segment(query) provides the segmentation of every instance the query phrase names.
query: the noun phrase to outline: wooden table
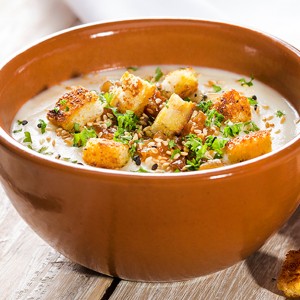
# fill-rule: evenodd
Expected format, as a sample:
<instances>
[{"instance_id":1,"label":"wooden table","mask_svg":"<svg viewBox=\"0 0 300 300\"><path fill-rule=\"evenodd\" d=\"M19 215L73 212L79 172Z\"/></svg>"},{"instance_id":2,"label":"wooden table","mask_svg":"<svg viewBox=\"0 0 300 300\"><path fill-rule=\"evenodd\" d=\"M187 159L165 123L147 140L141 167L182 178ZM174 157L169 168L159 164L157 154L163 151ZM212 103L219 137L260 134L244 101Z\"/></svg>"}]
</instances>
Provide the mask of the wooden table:
<instances>
[{"instance_id":1,"label":"wooden table","mask_svg":"<svg viewBox=\"0 0 300 300\"><path fill-rule=\"evenodd\" d=\"M276 287L276 278L282 262L287 251L300 248L300 209L298 209L289 222L258 251L244 261L220 272L185 282L171 283L147 283L129 282L111 278L91 271L71 262L49 246L30 229L18 215L10 203L1 185L0 187L0 299L52 299L95 299L99 300L134 299L239 299L259 299L268 300L285 299ZM0 16L1 31L0 36L0 59L4 59L10 53L44 35L76 24L79 20L58 0L16 0L12 1L0 0L1 7Z\"/></svg>"}]
</instances>

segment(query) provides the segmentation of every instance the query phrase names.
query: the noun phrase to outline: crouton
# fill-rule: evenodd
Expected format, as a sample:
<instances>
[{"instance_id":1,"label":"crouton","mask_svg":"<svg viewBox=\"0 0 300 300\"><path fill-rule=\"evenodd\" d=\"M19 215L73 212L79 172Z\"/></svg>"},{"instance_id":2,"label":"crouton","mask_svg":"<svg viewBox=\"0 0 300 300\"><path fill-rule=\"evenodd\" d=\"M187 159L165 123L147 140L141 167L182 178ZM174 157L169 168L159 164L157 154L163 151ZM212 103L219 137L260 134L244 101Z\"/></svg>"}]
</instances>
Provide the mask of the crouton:
<instances>
[{"instance_id":1,"label":"crouton","mask_svg":"<svg viewBox=\"0 0 300 300\"><path fill-rule=\"evenodd\" d=\"M237 91L233 90L226 92L214 103L213 108L215 108L220 114L224 115L225 119L225 120L229 120L233 122L246 122L251 120L251 110L249 102L247 98L247 97L240 95Z\"/></svg>"},{"instance_id":2,"label":"crouton","mask_svg":"<svg viewBox=\"0 0 300 300\"><path fill-rule=\"evenodd\" d=\"M300 297L300 250L296 251L290 251L287 253L286 258L282 266L282 268L279 276L277 282L277 286L279 290L283 291L286 296L289 297Z\"/></svg>"},{"instance_id":3,"label":"crouton","mask_svg":"<svg viewBox=\"0 0 300 300\"><path fill-rule=\"evenodd\" d=\"M111 92L113 96L112 100L110 101L110 105L118 108L121 113L124 113L128 110L133 111L138 117L142 114L145 107L149 102L149 98L153 97L156 89L155 85L152 85L146 81L126 71L123 75L120 80L121 85L116 85L112 87Z\"/></svg>"},{"instance_id":4,"label":"crouton","mask_svg":"<svg viewBox=\"0 0 300 300\"><path fill-rule=\"evenodd\" d=\"M111 169L118 169L124 166L128 161L130 157L129 153L129 149L128 145L113 140L109 140L104 138L90 138L87 143L83 151L83 159L88 165L99 167Z\"/></svg>"},{"instance_id":5,"label":"crouton","mask_svg":"<svg viewBox=\"0 0 300 300\"><path fill-rule=\"evenodd\" d=\"M74 87L71 91L64 94L57 102L54 109L50 110L47 114L47 118L55 125L59 126L66 130L70 132L74 130L74 125L76 122L79 126L79 128L83 128L87 123L94 120L103 113L103 108L98 96L95 91L89 91L82 87Z\"/></svg>"},{"instance_id":6,"label":"crouton","mask_svg":"<svg viewBox=\"0 0 300 300\"><path fill-rule=\"evenodd\" d=\"M189 120L192 114L195 107L195 103L183 101L177 94L172 94L165 107L160 111L151 127L151 131L153 134L159 131L168 136L171 136L180 133L185 125Z\"/></svg>"},{"instance_id":7,"label":"crouton","mask_svg":"<svg viewBox=\"0 0 300 300\"><path fill-rule=\"evenodd\" d=\"M259 130L261 131L252 132L246 135L241 137L237 137L231 140L227 143L225 147L225 151L227 155L230 162L235 163L244 161L260 156L269 152L272 150L272 143L271 139L270 132L266 130Z\"/></svg>"},{"instance_id":8,"label":"crouton","mask_svg":"<svg viewBox=\"0 0 300 300\"><path fill-rule=\"evenodd\" d=\"M190 96L197 91L198 87L198 83L197 74L194 70L193 68L186 68L182 69L179 69L174 71L167 74L161 85L162 90L163 90L170 94L175 93L179 95L183 99Z\"/></svg>"}]
</instances>

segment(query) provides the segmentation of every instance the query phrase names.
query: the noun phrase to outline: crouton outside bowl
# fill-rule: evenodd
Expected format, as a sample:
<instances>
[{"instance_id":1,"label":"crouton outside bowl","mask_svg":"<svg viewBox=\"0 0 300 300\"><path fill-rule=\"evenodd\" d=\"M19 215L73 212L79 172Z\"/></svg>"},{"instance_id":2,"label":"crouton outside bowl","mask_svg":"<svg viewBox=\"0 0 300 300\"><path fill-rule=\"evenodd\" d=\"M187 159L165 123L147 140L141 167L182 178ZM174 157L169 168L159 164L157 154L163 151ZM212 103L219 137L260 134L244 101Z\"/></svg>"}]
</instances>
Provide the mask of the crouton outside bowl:
<instances>
[{"instance_id":1,"label":"crouton outside bowl","mask_svg":"<svg viewBox=\"0 0 300 300\"><path fill-rule=\"evenodd\" d=\"M2 183L15 208L36 233L61 253L75 262L102 273L130 280L153 281L167 281L184 280L217 271L232 265L248 256L260 247L289 217L299 204L300 184L300 140L299 135L281 149L250 161L218 169L176 174L153 174L133 173L79 166L53 160L32 151L16 142L10 135L11 124L18 109L29 99L44 89L78 74L84 74L95 70L131 66L171 64L219 68L247 75L255 73L255 78L271 86L283 95L300 111L300 54L298 50L280 40L255 31L231 25L197 20L147 19L95 24L75 28L50 37L18 54L0 69L0 170Z\"/></svg>"}]
</instances>

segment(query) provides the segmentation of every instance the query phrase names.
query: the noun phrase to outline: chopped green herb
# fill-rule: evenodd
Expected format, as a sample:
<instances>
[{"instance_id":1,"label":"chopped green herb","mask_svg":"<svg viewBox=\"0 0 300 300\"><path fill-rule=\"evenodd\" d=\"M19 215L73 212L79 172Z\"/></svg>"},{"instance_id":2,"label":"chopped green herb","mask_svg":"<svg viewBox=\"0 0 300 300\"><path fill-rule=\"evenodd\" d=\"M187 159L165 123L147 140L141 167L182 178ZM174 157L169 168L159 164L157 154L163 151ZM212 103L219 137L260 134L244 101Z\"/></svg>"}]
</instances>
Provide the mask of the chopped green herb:
<instances>
[{"instance_id":1,"label":"chopped green herb","mask_svg":"<svg viewBox=\"0 0 300 300\"><path fill-rule=\"evenodd\" d=\"M22 131L24 129L20 128L22 129L14 130L13 133L17 133Z\"/></svg>"},{"instance_id":2,"label":"chopped green herb","mask_svg":"<svg viewBox=\"0 0 300 300\"><path fill-rule=\"evenodd\" d=\"M59 104L64 106L65 104L66 106L67 101L65 99L61 99L63 100L60 100Z\"/></svg>"},{"instance_id":3,"label":"chopped green herb","mask_svg":"<svg viewBox=\"0 0 300 300\"><path fill-rule=\"evenodd\" d=\"M138 70L138 67L130 66L126 68L127 70L136 71Z\"/></svg>"},{"instance_id":4,"label":"chopped green herb","mask_svg":"<svg viewBox=\"0 0 300 300\"><path fill-rule=\"evenodd\" d=\"M251 79L248 81L247 82L245 78L242 78L237 81L240 82L241 86L246 86L250 87L253 86L253 82L254 78L252 74L251 76Z\"/></svg>"},{"instance_id":5,"label":"chopped green herb","mask_svg":"<svg viewBox=\"0 0 300 300\"><path fill-rule=\"evenodd\" d=\"M75 133L73 139L73 146L78 147L80 147L85 146L88 140L88 139L97 137L97 135L94 129L91 129L85 128L79 133Z\"/></svg>"},{"instance_id":6,"label":"chopped green herb","mask_svg":"<svg viewBox=\"0 0 300 300\"><path fill-rule=\"evenodd\" d=\"M218 159L219 158L223 157L223 149L228 141L227 139L219 138L215 136L209 135L211 136L207 136L205 143L209 149L216 151L218 155Z\"/></svg>"},{"instance_id":7,"label":"chopped green herb","mask_svg":"<svg viewBox=\"0 0 300 300\"><path fill-rule=\"evenodd\" d=\"M155 82L159 81L160 79L163 75L163 74L160 68L158 66L155 71L155 75L154 78Z\"/></svg>"},{"instance_id":8,"label":"chopped green herb","mask_svg":"<svg viewBox=\"0 0 300 300\"><path fill-rule=\"evenodd\" d=\"M46 151L48 148L47 146L44 146L42 147L36 152L41 153L42 153Z\"/></svg>"},{"instance_id":9,"label":"chopped green herb","mask_svg":"<svg viewBox=\"0 0 300 300\"><path fill-rule=\"evenodd\" d=\"M275 114L277 118L278 116L280 118L284 116L285 114L285 113L279 110L278 111L277 110Z\"/></svg>"},{"instance_id":10,"label":"chopped green herb","mask_svg":"<svg viewBox=\"0 0 300 300\"><path fill-rule=\"evenodd\" d=\"M173 158L177 155L175 154L181 153L180 149L177 149L173 150L171 155L171 159L175 159Z\"/></svg>"},{"instance_id":11,"label":"chopped green herb","mask_svg":"<svg viewBox=\"0 0 300 300\"><path fill-rule=\"evenodd\" d=\"M26 120L17 120L17 124L20 125L26 126L24 125L28 124L28 121Z\"/></svg>"},{"instance_id":12,"label":"chopped green herb","mask_svg":"<svg viewBox=\"0 0 300 300\"><path fill-rule=\"evenodd\" d=\"M188 97L184 98L183 100L187 102L191 102L191 99Z\"/></svg>"},{"instance_id":13,"label":"chopped green herb","mask_svg":"<svg viewBox=\"0 0 300 300\"><path fill-rule=\"evenodd\" d=\"M59 111L59 108L58 107L54 107L53 111L56 113L60 112Z\"/></svg>"},{"instance_id":14,"label":"chopped green herb","mask_svg":"<svg viewBox=\"0 0 300 300\"><path fill-rule=\"evenodd\" d=\"M207 100L209 101L202 101L196 106L204 113L206 113L210 108L213 104L211 100Z\"/></svg>"},{"instance_id":15,"label":"chopped green herb","mask_svg":"<svg viewBox=\"0 0 300 300\"><path fill-rule=\"evenodd\" d=\"M65 108L66 113L67 112L71 109L67 106Z\"/></svg>"},{"instance_id":16,"label":"chopped green herb","mask_svg":"<svg viewBox=\"0 0 300 300\"><path fill-rule=\"evenodd\" d=\"M209 127L213 124L218 127L220 127L225 117L216 110L214 109L210 109L212 110L208 110L207 114L207 118L205 122L205 124L208 128Z\"/></svg>"},{"instance_id":17,"label":"chopped green herb","mask_svg":"<svg viewBox=\"0 0 300 300\"><path fill-rule=\"evenodd\" d=\"M127 110L125 114L118 113L116 110L113 110L114 115L117 117L117 124L118 128L121 128L127 131L132 131L136 129L137 129L138 118L133 111Z\"/></svg>"},{"instance_id":18,"label":"chopped green herb","mask_svg":"<svg viewBox=\"0 0 300 300\"><path fill-rule=\"evenodd\" d=\"M185 137L186 140L185 145L190 151L189 152L189 160L187 160L187 164L186 166L188 170L198 170L201 163L201 160L204 156L207 150L207 146L205 143L203 146L202 140L194 134L190 134Z\"/></svg>"},{"instance_id":19,"label":"chopped green herb","mask_svg":"<svg viewBox=\"0 0 300 300\"><path fill-rule=\"evenodd\" d=\"M223 132L223 136L227 138L229 137L233 137L237 136L241 132L243 125L243 123L236 123L232 124L229 124L224 127Z\"/></svg>"},{"instance_id":20,"label":"chopped green herb","mask_svg":"<svg viewBox=\"0 0 300 300\"><path fill-rule=\"evenodd\" d=\"M168 146L170 149L175 147L176 146L176 142L174 140L170 140L169 142L168 140Z\"/></svg>"},{"instance_id":21,"label":"chopped green herb","mask_svg":"<svg viewBox=\"0 0 300 300\"><path fill-rule=\"evenodd\" d=\"M114 95L111 93L105 92L107 93L100 93L99 96L99 100L103 103L108 103L106 104L110 105L112 98L113 100Z\"/></svg>"},{"instance_id":22,"label":"chopped green herb","mask_svg":"<svg viewBox=\"0 0 300 300\"><path fill-rule=\"evenodd\" d=\"M252 97L253 98L248 97L249 104L253 106L258 104L257 100Z\"/></svg>"},{"instance_id":23,"label":"chopped green herb","mask_svg":"<svg viewBox=\"0 0 300 300\"><path fill-rule=\"evenodd\" d=\"M74 123L74 129L75 133L79 133L80 131L80 125L78 123Z\"/></svg>"},{"instance_id":24,"label":"chopped green herb","mask_svg":"<svg viewBox=\"0 0 300 300\"><path fill-rule=\"evenodd\" d=\"M39 118L39 123L37 125L38 128L40 128L42 134L44 134L46 132L46 128L47 124L44 120L40 119Z\"/></svg>"},{"instance_id":25,"label":"chopped green herb","mask_svg":"<svg viewBox=\"0 0 300 300\"><path fill-rule=\"evenodd\" d=\"M141 140L135 140L133 144L131 146L129 150L129 153L132 158L135 156L137 150L137 146L140 141Z\"/></svg>"},{"instance_id":26,"label":"chopped green herb","mask_svg":"<svg viewBox=\"0 0 300 300\"><path fill-rule=\"evenodd\" d=\"M149 173L149 171L148 171L142 167L141 167L137 170L132 172L146 173Z\"/></svg>"},{"instance_id":27,"label":"chopped green herb","mask_svg":"<svg viewBox=\"0 0 300 300\"><path fill-rule=\"evenodd\" d=\"M247 133L252 132L260 130L258 126L252 121L247 121L249 122L246 122L243 124L244 128L243 126L244 133L249 134Z\"/></svg>"},{"instance_id":28,"label":"chopped green herb","mask_svg":"<svg viewBox=\"0 0 300 300\"><path fill-rule=\"evenodd\" d=\"M24 133L25 138L23 140L24 143L32 143L32 140L30 132L26 131Z\"/></svg>"},{"instance_id":29,"label":"chopped green herb","mask_svg":"<svg viewBox=\"0 0 300 300\"><path fill-rule=\"evenodd\" d=\"M216 93L221 91L223 89L219 86L214 84L213 86L212 84L212 87L214 91L215 93L216 91Z\"/></svg>"}]
</instances>

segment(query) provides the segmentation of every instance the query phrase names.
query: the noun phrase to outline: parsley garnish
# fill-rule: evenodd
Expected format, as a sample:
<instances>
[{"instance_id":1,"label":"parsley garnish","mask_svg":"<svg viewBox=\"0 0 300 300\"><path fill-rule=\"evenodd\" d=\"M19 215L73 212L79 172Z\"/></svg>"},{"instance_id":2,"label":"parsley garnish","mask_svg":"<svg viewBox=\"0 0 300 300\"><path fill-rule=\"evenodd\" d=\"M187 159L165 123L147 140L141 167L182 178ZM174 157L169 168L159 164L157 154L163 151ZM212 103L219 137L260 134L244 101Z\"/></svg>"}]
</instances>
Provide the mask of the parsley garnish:
<instances>
[{"instance_id":1,"label":"parsley garnish","mask_svg":"<svg viewBox=\"0 0 300 300\"><path fill-rule=\"evenodd\" d=\"M218 127L220 127L225 117L216 110L214 109L210 109L212 110L208 110L207 114L207 118L205 122L206 127L210 127L212 123L213 124Z\"/></svg>"},{"instance_id":2,"label":"parsley garnish","mask_svg":"<svg viewBox=\"0 0 300 300\"><path fill-rule=\"evenodd\" d=\"M257 99L257 97L255 96L250 97L246 98L248 99L249 104L253 106L258 104Z\"/></svg>"},{"instance_id":3,"label":"parsley garnish","mask_svg":"<svg viewBox=\"0 0 300 300\"><path fill-rule=\"evenodd\" d=\"M66 105L67 101L65 99L61 99L63 100L60 100L59 104L63 106Z\"/></svg>"},{"instance_id":4,"label":"parsley garnish","mask_svg":"<svg viewBox=\"0 0 300 300\"><path fill-rule=\"evenodd\" d=\"M243 125L243 123L235 123L231 125L226 125L223 130L223 136L226 137L234 137L238 135L239 135L240 132Z\"/></svg>"},{"instance_id":5,"label":"parsley garnish","mask_svg":"<svg viewBox=\"0 0 300 300\"><path fill-rule=\"evenodd\" d=\"M180 149L177 149L173 150L171 155L171 159L175 159L173 158L177 155L175 154L181 153Z\"/></svg>"},{"instance_id":6,"label":"parsley garnish","mask_svg":"<svg viewBox=\"0 0 300 300\"><path fill-rule=\"evenodd\" d=\"M202 101L196 106L204 113L206 113L210 108L213 104L211 100L207 100L209 101Z\"/></svg>"},{"instance_id":7,"label":"parsley garnish","mask_svg":"<svg viewBox=\"0 0 300 300\"><path fill-rule=\"evenodd\" d=\"M20 125L26 126L24 125L28 124L28 121L26 120L17 120L17 124Z\"/></svg>"},{"instance_id":8,"label":"parsley garnish","mask_svg":"<svg viewBox=\"0 0 300 300\"><path fill-rule=\"evenodd\" d=\"M227 139L219 138L215 136L210 135L209 137L208 135L205 141L205 145L207 145L208 149L210 149L216 151L218 155L218 158L222 158L223 156L223 152L222 150L225 146L228 140Z\"/></svg>"},{"instance_id":9,"label":"parsley garnish","mask_svg":"<svg viewBox=\"0 0 300 300\"><path fill-rule=\"evenodd\" d=\"M59 108L58 107L54 107L53 111L56 113L60 112L59 111Z\"/></svg>"},{"instance_id":10,"label":"parsley garnish","mask_svg":"<svg viewBox=\"0 0 300 300\"><path fill-rule=\"evenodd\" d=\"M252 132L260 130L258 126L252 121L247 121L249 122L246 122L242 125L244 126L243 129L246 134L249 134L247 133Z\"/></svg>"},{"instance_id":11,"label":"parsley garnish","mask_svg":"<svg viewBox=\"0 0 300 300\"><path fill-rule=\"evenodd\" d=\"M198 170L201 163L201 160L204 156L207 150L207 144L203 144L201 139L194 134L190 134L185 137L186 140L185 145L189 150L189 155L190 159L188 160L187 161L187 165L186 165L189 170Z\"/></svg>"},{"instance_id":12,"label":"parsley garnish","mask_svg":"<svg viewBox=\"0 0 300 300\"><path fill-rule=\"evenodd\" d=\"M176 142L174 140L170 140L169 142L168 140L168 146L170 149L175 147L176 146Z\"/></svg>"},{"instance_id":13,"label":"parsley garnish","mask_svg":"<svg viewBox=\"0 0 300 300\"><path fill-rule=\"evenodd\" d=\"M22 131L24 129L20 128L22 129L14 130L13 133L17 133Z\"/></svg>"},{"instance_id":14,"label":"parsley garnish","mask_svg":"<svg viewBox=\"0 0 300 300\"><path fill-rule=\"evenodd\" d=\"M125 134L125 132L129 132L129 133L137 129L137 126L138 118L134 113L134 112L129 110L124 114L118 113L116 109L112 109L114 114L117 118L117 125L118 129L117 130L114 134L114 140L127 144L132 138L132 134Z\"/></svg>"},{"instance_id":15,"label":"parsley garnish","mask_svg":"<svg viewBox=\"0 0 300 300\"><path fill-rule=\"evenodd\" d=\"M91 129L85 128L79 133L75 133L74 135L73 142L73 146L80 147L85 146L89 138L93 138L97 137L97 135L94 129Z\"/></svg>"},{"instance_id":16,"label":"parsley garnish","mask_svg":"<svg viewBox=\"0 0 300 300\"><path fill-rule=\"evenodd\" d=\"M191 102L191 99L188 97L184 98L183 100L187 102Z\"/></svg>"},{"instance_id":17,"label":"parsley garnish","mask_svg":"<svg viewBox=\"0 0 300 300\"><path fill-rule=\"evenodd\" d=\"M146 173L148 173L150 172L145 169L141 167L137 170L132 172Z\"/></svg>"},{"instance_id":18,"label":"parsley garnish","mask_svg":"<svg viewBox=\"0 0 300 300\"><path fill-rule=\"evenodd\" d=\"M251 75L251 79L248 81L247 82L245 78L242 78L237 81L241 83L241 86L246 86L250 87L253 86L253 82L254 78L253 75Z\"/></svg>"},{"instance_id":19,"label":"parsley garnish","mask_svg":"<svg viewBox=\"0 0 300 300\"><path fill-rule=\"evenodd\" d=\"M160 80L160 79L163 75L163 74L160 68L158 66L155 71L155 74L154 79L156 82Z\"/></svg>"},{"instance_id":20,"label":"parsley garnish","mask_svg":"<svg viewBox=\"0 0 300 300\"><path fill-rule=\"evenodd\" d=\"M40 119L39 118L39 123L37 125L38 128L40 128L42 134L44 134L46 132L46 128L47 124L44 120Z\"/></svg>"},{"instance_id":21,"label":"parsley garnish","mask_svg":"<svg viewBox=\"0 0 300 300\"><path fill-rule=\"evenodd\" d=\"M278 109L278 112L277 110L275 114L277 118L278 116L280 118L286 114L279 110Z\"/></svg>"},{"instance_id":22,"label":"parsley garnish","mask_svg":"<svg viewBox=\"0 0 300 300\"><path fill-rule=\"evenodd\" d=\"M138 70L138 67L130 66L126 68L127 70L136 71Z\"/></svg>"},{"instance_id":23,"label":"parsley garnish","mask_svg":"<svg viewBox=\"0 0 300 300\"><path fill-rule=\"evenodd\" d=\"M216 91L216 93L221 91L222 89L220 86L213 84L212 87L214 91L215 93Z\"/></svg>"},{"instance_id":24,"label":"parsley garnish","mask_svg":"<svg viewBox=\"0 0 300 300\"><path fill-rule=\"evenodd\" d=\"M23 140L24 143L32 143L32 140L30 132L26 131L24 132L25 138Z\"/></svg>"},{"instance_id":25,"label":"parsley garnish","mask_svg":"<svg viewBox=\"0 0 300 300\"><path fill-rule=\"evenodd\" d=\"M74 129L75 133L79 133L80 131L80 125L78 123L74 123Z\"/></svg>"},{"instance_id":26,"label":"parsley garnish","mask_svg":"<svg viewBox=\"0 0 300 300\"><path fill-rule=\"evenodd\" d=\"M99 100L103 103L107 103L109 106L111 101L112 100L114 95L111 93L105 92L107 93L100 93L99 96Z\"/></svg>"}]
</instances>

